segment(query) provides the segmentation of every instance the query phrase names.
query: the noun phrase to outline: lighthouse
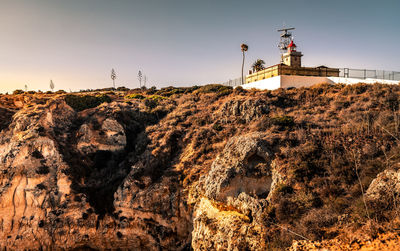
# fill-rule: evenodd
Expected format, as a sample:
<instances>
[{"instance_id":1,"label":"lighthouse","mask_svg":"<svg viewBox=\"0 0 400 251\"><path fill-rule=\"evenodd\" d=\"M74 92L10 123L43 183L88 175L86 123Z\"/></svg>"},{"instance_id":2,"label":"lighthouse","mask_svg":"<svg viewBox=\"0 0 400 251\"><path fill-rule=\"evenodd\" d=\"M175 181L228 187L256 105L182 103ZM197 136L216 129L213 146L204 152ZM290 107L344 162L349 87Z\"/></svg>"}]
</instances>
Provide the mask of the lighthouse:
<instances>
[{"instance_id":1,"label":"lighthouse","mask_svg":"<svg viewBox=\"0 0 400 251\"><path fill-rule=\"evenodd\" d=\"M301 67L301 57L303 56L301 52L297 51L297 47L292 39L290 43L287 47L287 52L282 55L282 59L284 64L291 67Z\"/></svg>"},{"instance_id":2,"label":"lighthouse","mask_svg":"<svg viewBox=\"0 0 400 251\"><path fill-rule=\"evenodd\" d=\"M279 64L269 66L262 70L250 74L246 76L246 83L249 84L254 82L258 82L257 85L268 82L270 86L267 89L308 86L312 83L319 83L328 81L326 77L339 77L339 68L330 68L325 66L311 67L306 67L302 66L301 59L303 55L298 49L294 41L291 31L296 28L284 28L277 31L282 32L280 36L280 41L278 45L280 52L281 60Z\"/></svg>"}]
</instances>

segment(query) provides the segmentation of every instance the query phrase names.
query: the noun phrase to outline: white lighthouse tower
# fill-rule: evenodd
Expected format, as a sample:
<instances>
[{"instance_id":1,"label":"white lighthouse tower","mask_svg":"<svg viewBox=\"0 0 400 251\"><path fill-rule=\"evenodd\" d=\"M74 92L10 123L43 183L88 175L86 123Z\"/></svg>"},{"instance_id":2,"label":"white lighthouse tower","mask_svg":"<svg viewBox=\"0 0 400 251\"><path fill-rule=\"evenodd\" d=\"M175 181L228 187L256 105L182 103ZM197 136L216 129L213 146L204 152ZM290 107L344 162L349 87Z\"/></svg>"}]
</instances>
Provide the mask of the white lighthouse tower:
<instances>
[{"instance_id":1,"label":"white lighthouse tower","mask_svg":"<svg viewBox=\"0 0 400 251\"><path fill-rule=\"evenodd\" d=\"M303 55L301 52L297 51L297 47L293 41L292 39L290 43L287 47L287 52L282 55L282 60L284 64L293 67L301 67L301 58Z\"/></svg>"}]
</instances>

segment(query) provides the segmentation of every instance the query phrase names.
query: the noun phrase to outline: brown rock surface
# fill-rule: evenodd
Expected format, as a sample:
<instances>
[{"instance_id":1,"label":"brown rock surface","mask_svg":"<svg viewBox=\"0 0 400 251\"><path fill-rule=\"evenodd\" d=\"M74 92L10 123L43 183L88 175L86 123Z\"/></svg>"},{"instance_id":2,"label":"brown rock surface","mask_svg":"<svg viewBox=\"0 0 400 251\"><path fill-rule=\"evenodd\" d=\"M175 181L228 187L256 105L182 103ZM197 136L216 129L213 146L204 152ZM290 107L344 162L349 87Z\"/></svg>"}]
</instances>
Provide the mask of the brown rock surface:
<instances>
[{"instance_id":1,"label":"brown rock surface","mask_svg":"<svg viewBox=\"0 0 400 251\"><path fill-rule=\"evenodd\" d=\"M99 90L91 92L64 94L25 93L17 95L0 95L0 250L191 250L283 250L291 247L300 250L317 248L339 249L343 247L389 250L399 243L396 232L400 228L399 211L398 166L400 162L399 85L319 85L309 88L269 91L232 90L217 85L188 88L174 88L122 91ZM363 191L367 199L364 205Z\"/></svg>"},{"instance_id":2,"label":"brown rock surface","mask_svg":"<svg viewBox=\"0 0 400 251\"><path fill-rule=\"evenodd\" d=\"M0 150L0 247L14 249L67 249L76 248L113 249L117 247L121 249L156 250L169 248L178 249L187 246L191 226L189 212L183 200L177 176L172 174L157 178L152 177L151 170L153 163L149 163L138 154L130 153L125 160L126 148L135 148L135 139L143 130L142 119L153 119L153 117L140 112L125 104L106 104L78 114L61 99L51 101L44 105L30 107L17 112L7 130L1 131Z\"/></svg>"},{"instance_id":3,"label":"brown rock surface","mask_svg":"<svg viewBox=\"0 0 400 251\"><path fill-rule=\"evenodd\" d=\"M229 141L222 152L213 163L210 172L200 180L201 188L199 201L196 205L193 216L192 247L196 250L206 250L210 249L225 250L266 250L265 235L266 227L263 223L262 214L268 203L268 194L274 189L279 177L273 161L273 156L267 143L262 138L263 134L252 134L233 138Z\"/></svg>"}]
</instances>

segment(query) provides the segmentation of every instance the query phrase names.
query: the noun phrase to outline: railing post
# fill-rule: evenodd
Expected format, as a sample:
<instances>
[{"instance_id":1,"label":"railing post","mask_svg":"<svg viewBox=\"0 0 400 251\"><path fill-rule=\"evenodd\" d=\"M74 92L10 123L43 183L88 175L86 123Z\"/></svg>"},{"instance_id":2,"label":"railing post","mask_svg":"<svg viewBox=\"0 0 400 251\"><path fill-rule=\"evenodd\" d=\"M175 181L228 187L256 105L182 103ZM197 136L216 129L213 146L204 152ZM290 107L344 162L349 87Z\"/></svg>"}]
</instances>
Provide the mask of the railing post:
<instances>
[{"instance_id":1,"label":"railing post","mask_svg":"<svg viewBox=\"0 0 400 251\"><path fill-rule=\"evenodd\" d=\"M349 68L344 68L344 78L349 78Z\"/></svg>"}]
</instances>

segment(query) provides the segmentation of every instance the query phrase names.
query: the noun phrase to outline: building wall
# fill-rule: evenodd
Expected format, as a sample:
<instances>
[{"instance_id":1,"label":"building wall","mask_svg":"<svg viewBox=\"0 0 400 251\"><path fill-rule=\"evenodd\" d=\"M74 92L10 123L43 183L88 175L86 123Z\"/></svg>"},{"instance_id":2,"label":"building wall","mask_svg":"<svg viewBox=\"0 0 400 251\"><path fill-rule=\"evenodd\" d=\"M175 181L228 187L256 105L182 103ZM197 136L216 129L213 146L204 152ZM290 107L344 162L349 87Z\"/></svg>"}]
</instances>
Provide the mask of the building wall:
<instances>
[{"instance_id":1,"label":"building wall","mask_svg":"<svg viewBox=\"0 0 400 251\"><path fill-rule=\"evenodd\" d=\"M276 65L257 72L246 76L246 80L245 83L249 83L266 79L278 76L279 74L279 70L278 65Z\"/></svg>"},{"instance_id":2,"label":"building wall","mask_svg":"<svg viewBox=\"0 0 400 251\"><path fill-rule=\"evenodd\" d=\"M286 65L280 64L282 65L276 65L246 76L245 83L249 83L266 79L280 75L289 75L308 76L312 76L339 77L339 69L333 68L325 68L303 67L291 67Z\"/></svg>"},{"instance_id":3,"label":"building wall","mask_svg":"<svg viewBox=\"0 0 400 251\"><path fill-rule=\"evenodd\" d=\"M288 75L282 75L274 77L254 82L242 85L243 89L250 89L254 88L262 90L274 90L280 88L288 88L293 87L298 88L305 87L309 87L316 84L326 83L331 84L335 84L339 83L344 84L349 84L364 83L371 84L375 83L390 84L400 84L400 82L391 80L375 79L359 79L353 78L331 77L303 76Z\"/></svg>"},{"instance_id":4,"label":"building wall","mask_svg":"<svg viewBox=\"0 0 400 251\"><path fill-rule=\"evenodd\" d=\"M339 69L331 68L326 68L306 67L290 67L285 65L281 65L280 75L288 75L309 76L321 76L319 77L327 76L338 77L339 75Z\"/></svg>"},{"instance_id":5,"label":"building wall","mask_svg":"<svg viewBox=\"0 0 400 251\"><path fill-rule=\"evenodd\" d=\"M273 90L277 89L281 87L281 76L276 76L274 77L273 77L261 80L254 82L248 83L241 86L245 89L250 89L254 88L264 90Z\"/></svg>"},{"instance_id":6,"label":"building wall","mask_svg":"<svg viewBox=\"0 0 400 251\"><path fill-rule=\"evenodd\" d=\"M280 87L283 88L288 88L293 87L297 88L304 87L309 87L313 85L323 83L333 84L335 83L331 80L325 77L313 76L302 76L290 75L292 76L287 75L283 75L282 77L281 75L281 80Z\"/></svg>"},{"instance_id":7,"label":"building wall","mask_svg":"<svg viewBox=\"0 0 400 251\"><path fill-rule=\"evenodd\" d=\"M283 55L283 61L285 65L293 67L301 67L301 59L302 55L301 52L298 52L294 51L292 52L288 52L284 54Z\"/></svg>"}]
</instances>

